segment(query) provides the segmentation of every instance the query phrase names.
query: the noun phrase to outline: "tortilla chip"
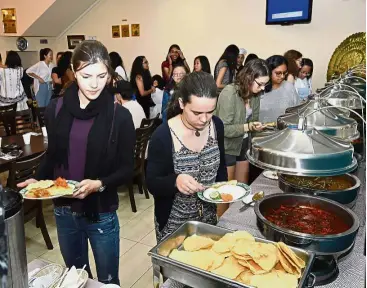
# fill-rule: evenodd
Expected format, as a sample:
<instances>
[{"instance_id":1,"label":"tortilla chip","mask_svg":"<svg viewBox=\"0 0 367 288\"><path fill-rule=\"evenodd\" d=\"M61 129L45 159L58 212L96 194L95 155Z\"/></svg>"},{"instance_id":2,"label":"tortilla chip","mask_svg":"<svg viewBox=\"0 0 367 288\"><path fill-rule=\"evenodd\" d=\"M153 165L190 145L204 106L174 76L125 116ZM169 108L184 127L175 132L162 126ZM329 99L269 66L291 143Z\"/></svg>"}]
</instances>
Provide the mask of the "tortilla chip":
<instances>
[{"instance_id":1,"label":"tortilla chip","mask_svg":"<svg viewBox=\"0 0 367 288\"><path fill-rule=\"evenodd\" d=\"M241 280L241 282L247 285L250 285L251 277L255 275L248 269L246 269L246 270L242 272L239 276L239 277Z\"/></svg>"},{"instance_id":2,"label":"tortilla chip","mask_svg":"<svg viewBox=\"0 0 367 288\"><path fill-rule=\"evenodd\" d=\"M277 255L281 264L285 271L291 274L295 275L299 278L301 274L287 259L283 253L282 254L280 250L278 250Z\"/></svg>"},{"instance_id":3,"label":"tortilla chip","mask_svg":"<svg viewBox=\"0 0 367 288\"><path fill-rule=\"evenodd\" d=\"M211 271L216 269L220 267L223 263L225 259L225 257L223 255L215 253L214 251L211 251L212 255L211 258L212 256L213 262L211 266L210 266L208 270Z\"/></svg>"},{"instance_id":4,"label":"tortilla chip","mask_svg":"<svg viewBox=\"0 0 367 288\"><path fill-rule=\"evenodd\" d=\"M244 260L244 263L245 261L247 265L247 269L248 267L252 273L256 275L260 274L264 274L268 272L268 271L262 269L257 263L252 260ZM240 263L243 261L241 260L239 260L239 262L242 266L244 264Z\"/></svg>"},{"instance_id":5,"label":"tortilla chip","mask_svg":"<svg viewBox=\"0 0 367 288\"><path fill-rule=\"evenodd\" d=\"M185 240L183 244L184 249L187 251L198 251L198 250L212 247L215 241L214 241L210 238L196 235L195 233L194 235L187 238Z\"/></svg>"},{"instance_id":6,"label":"tortilla chip","mask_svg":"<svg viewBox=\"0 0 367 288\"><path fill-rule=\"evenodd\" d=\"M55 196L60 195L72 195L74 190L74 188L69 185L68 188L66 188L58 186L53 186L47 189L51 194L51 195Z\"/></svg>"},{"instance_id":7,"label":"tortilla chip","mask_svg":"<svg viewBox=\"0 0 367 288\"><path fill-rule=\"evenodd\" d=\"M212 250L216 252L217 253L223 253L230 252L230 251L234 244L231 242L227 241L223 241L219 240L220 241L215 242L213 246L212 245Z\"/></svg>"},{"instance_id":8,"label":"tortilla chip","mask_svg":"<svg viewBox=\"0 0 367 288\"><path fill-rule=\"evenodd\" d=\"M260 275L255 275L250 278L250 285L259 288L295 288L298 286L298 282L297 278L293 275L286 273L278 271L272 271L272 272Z\"/></svg>"},{"instance_id":9,"label":"tortilla chip","mask_svg":"<svg viewBox=\"0 0 367 288\"><path fill-rule=\"evenodd\" d=\"M305 261L303 260L294 253L286 244L282 242L278 242L277 245L278 249L279 249L289 256L295 265L300 268L300 269L305 268Z\"/></svg>"},{"instance_id":10,"label":"tortilla chip","mask_svg":"<svg viewBox=\"0 0 367 288\"><path fill-rule=\"evenodd\" d=\"M255 238L249 233L246 231L237 231L232 234L233 236L236 240L236 241L242 239L250 241L254 241L255 243Z\"/></svg>"},{"instance_id":11,"label":"tortilla chip","mask_svg":"<svg viewBox=\"0 0 367 288\"><path fill-rule=\"evenodd\" d=\"M232 254L236 259L241 260L251 260L252 258L251 256L247 255L244 256L240 255L237 254L232 251Z\"/></svg>"},{"instance_id":12,"label":"tortilla chip","mask_svg":"<svg viewBox=\"0 0 367 288\"><path fill-rule=\"evenodd\" d=\"M171 252L171 253L169 257L173 259L184 263L204 270L208 270L212 265L214 261L214 259L211 252L209 251L194 251L196 252L180 251L176 249Z\"/></svg>"},{"instance_id":13,"label":"tortilla chip","mask_svg":"<svg viewBox=\"0 0 367 288\"><path fill-rule=\"evenodd\" d=\"M229 257L225 259L223 264L218 268L212 271L215 274L231 279L236 279L238 275L239 275L246 269L241 265L240 265L234 257Z\"/></svg>"},{"instance_id":14,"label":"tortilla chip","mask_svg":"<svg viewBox=\"0 0 367 288\"><path fill-rule=\"evenodd\" d=\"M27 190L37 189L42 188L42 189L46 189L54 185L54 181L50 180L40 180L42 181L37 181L39 182L29 184L26 188L27 188Z\"/></svg>"}]
</instances>

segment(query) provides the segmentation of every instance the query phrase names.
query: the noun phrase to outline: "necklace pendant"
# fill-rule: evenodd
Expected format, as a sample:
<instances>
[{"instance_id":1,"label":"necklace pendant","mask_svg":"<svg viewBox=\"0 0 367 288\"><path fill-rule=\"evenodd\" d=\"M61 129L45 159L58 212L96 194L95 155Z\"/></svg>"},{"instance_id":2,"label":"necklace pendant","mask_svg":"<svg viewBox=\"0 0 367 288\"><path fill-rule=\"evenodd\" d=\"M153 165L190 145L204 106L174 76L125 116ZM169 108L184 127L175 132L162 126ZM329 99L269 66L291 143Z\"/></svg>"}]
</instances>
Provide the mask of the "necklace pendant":
<instances>
[{"instance_id":1,"label":"necklace pendant","mask_svg":"<svg viewBox=\"0 0 367 288\"><path fill-rule=\"evenodd\" d=\"M197 137L200 137L200 132L197 130L195 133L196 138Z\"/></svg>"}]
</instances>

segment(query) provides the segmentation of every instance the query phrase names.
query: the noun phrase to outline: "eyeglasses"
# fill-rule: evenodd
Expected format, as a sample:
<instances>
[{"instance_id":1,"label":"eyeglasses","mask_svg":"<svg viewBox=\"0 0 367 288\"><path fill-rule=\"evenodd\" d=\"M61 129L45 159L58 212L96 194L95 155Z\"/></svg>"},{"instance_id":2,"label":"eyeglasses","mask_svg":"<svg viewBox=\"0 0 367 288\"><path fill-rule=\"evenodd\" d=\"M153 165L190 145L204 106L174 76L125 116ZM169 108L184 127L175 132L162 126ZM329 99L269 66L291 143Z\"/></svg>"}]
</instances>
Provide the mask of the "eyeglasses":
<instances>
[{"instance_id":1,"label":"eyeglasses","mask_svg":"<svg viewBox=\"0 0 367 288\"><path fill-rule=\"evenodd\" d=\"M264 88L270 84L270 82L264 83L259 83L255 78L254 81L259 87L263 87Z\"/></svg>"},{"instance_id":2,"label":"eyeglasses","mask_svg":"<svg viewBox=\"0 0 367 288\"><path fill-rule=\"evenodd\" d=\"M283 72L281 71L275 71L274 74L278 77L282 76L286 77L288 75L288 71Z\"/></svg>"},{"instance_id":3,"label":"eyeglasses","mask_svg":"<svg viewBox=\"0 0 367 288\"><path fill-rule=\"evenodd\" d=\"M186 73L173 73L173 77L182 77L186 75Z\"/></svg>"}]
</instances>

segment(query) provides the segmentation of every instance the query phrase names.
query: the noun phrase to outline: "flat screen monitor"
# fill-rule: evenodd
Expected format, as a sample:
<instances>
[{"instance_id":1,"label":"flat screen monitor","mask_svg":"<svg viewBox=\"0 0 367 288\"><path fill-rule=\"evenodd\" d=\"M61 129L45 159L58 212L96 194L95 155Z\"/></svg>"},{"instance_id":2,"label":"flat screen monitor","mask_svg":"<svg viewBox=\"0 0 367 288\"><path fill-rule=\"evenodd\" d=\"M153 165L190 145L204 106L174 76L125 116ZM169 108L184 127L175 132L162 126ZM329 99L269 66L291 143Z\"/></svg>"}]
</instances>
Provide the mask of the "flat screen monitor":
<instances>
[{"instance_id":1,"label":"flat screen monitor","mask_svg":"<svg viewBox=\"0 0 367 288\"><path fill-rule=\"evenodd\" d=\"M266 25L287 25L294 24L309 23L311 22L312 8L312 0L266 0Z\"/></svg>"}]
</instances>

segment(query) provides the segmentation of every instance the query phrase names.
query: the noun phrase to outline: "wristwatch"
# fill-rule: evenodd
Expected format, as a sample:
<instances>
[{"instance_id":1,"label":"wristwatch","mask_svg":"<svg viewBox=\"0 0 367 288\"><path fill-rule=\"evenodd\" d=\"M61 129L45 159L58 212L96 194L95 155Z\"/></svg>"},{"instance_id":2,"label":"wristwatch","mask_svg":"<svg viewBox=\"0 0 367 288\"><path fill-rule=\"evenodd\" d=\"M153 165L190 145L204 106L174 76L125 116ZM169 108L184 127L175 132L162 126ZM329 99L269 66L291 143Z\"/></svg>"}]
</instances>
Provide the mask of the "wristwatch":
<instances>
[{"instance_id":1,"label":"wristwatch","mask_svg":"<svg viewBox=\"0 0 367 288\"><path fill-rule=\"evenodd\" d=\"M100 181L102 185L98 190L99 193L104 191L106 188L105 184L104 186L102 180L98 179L96 179Z\"/></svg>"}]
</instances>

